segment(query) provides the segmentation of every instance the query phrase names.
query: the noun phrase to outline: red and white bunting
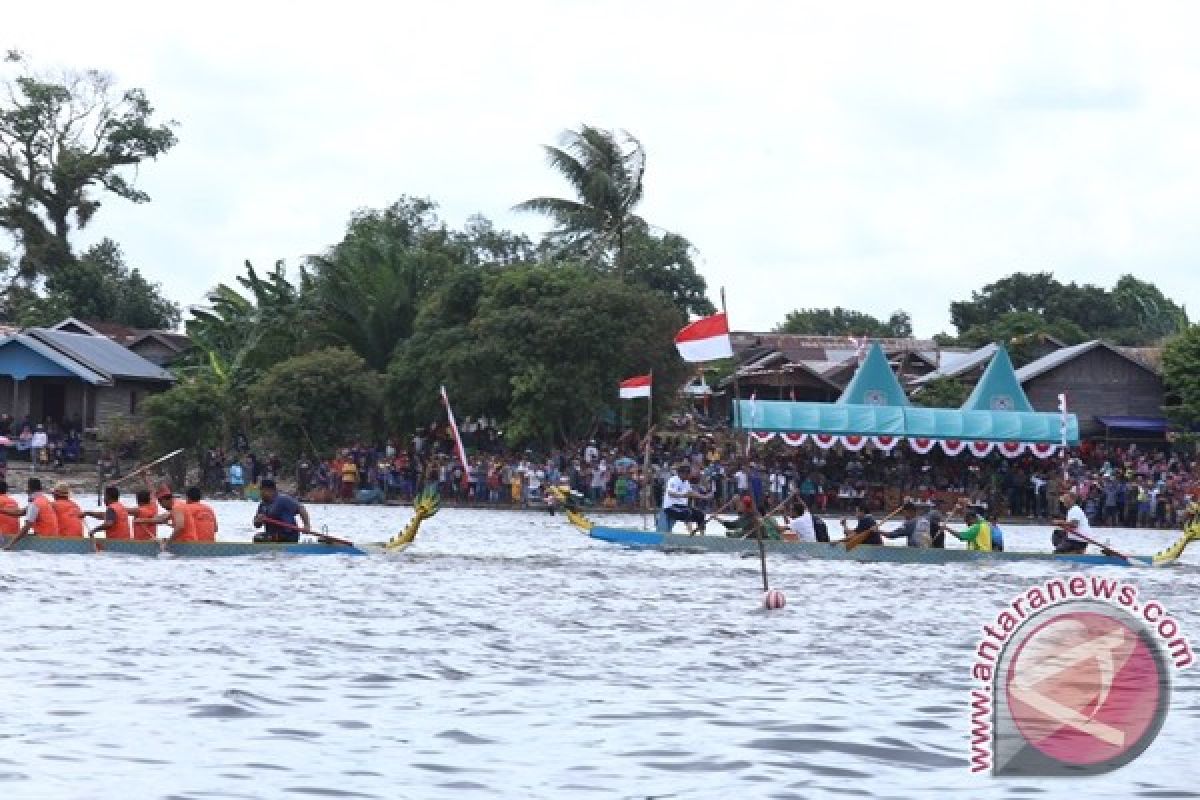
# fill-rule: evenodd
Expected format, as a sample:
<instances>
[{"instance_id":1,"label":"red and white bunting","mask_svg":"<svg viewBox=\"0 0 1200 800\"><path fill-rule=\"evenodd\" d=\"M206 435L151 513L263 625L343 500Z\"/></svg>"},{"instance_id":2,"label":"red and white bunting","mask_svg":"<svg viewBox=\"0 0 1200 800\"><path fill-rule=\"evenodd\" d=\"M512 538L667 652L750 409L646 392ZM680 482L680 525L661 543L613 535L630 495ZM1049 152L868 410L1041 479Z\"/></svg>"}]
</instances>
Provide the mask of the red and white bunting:
<instances>
[{"instance_id":1,"label":"red and white bunting","mask_svg":"<svg viewBox=\"0 0 1200 800\"><path fill-rule=\"evenodd\" d=\"M798 447L806 443L809 438L809 434L805 433L782 433L781 437L785 444L794 447Z\"/></svg>"},{"instance_id":2,"label":"red and white bunting","mask_svg":"<svg viewBox=\"0 0 1200 800\"><path fill-rule=\"evenodd\" d=\"M748 437L761 444L764 444L768 442L775 436L775 432L766 432L748 431Z\"/></svg>"},{"instance_id":3,"label":"red and white bunting","mask_svg":"<svg viewBox=\"0 0 1200 800\"><path fill-rule=\"evenodd\" d=\"M890 452L896 447L901 438L895 436L885 435L883 436L875 436L871 437L871 441L875 448L885 452Z\"/></svg>"},{"instance_id":4,"label":"red and white bunting","mask_svg":"<svg viewBox=\"0 0 1200 800\"><path fill-rule=\"evenodd\" d=\"M985 457L991 453L994 443L990 441L982 441L977 440L968 442L968 448L971 454L976 457L981 458Z\"/></svg>"},{"instance_id":5,"label":"red and white bunting","mask_svg":"<svg viewBox=\"0 0 1200 800\"><path fill-rule=\"evenodd\" d=\"M1048 443L1033 443L1028 445L1029 452L1038 458L1045 459L1054 457L1058 451L1059 445Z\"/></svg>"},{"instance_id":6,"label":"red and white bunting","mask_svg":"<svg viewBox=\"0 0 1200 800\"><path fill-rule=\"evenodd\" d=\"M733 353L726 313L722 312L695 321L684 327L675 337L676 346L683 360L689 362L705 362L731 357Z\"/></svg>"},{"instance_id":7,"label":"red and white bunting","mask_svg":"<svg viewBox=\"0 0 1200 800\"><path fill-rule=\"evenodd\" d=\"M838 438L837 436L830 434L813 434L812 437L813 442L821 449L825 450L829 449L837 442Z\"/></svg>"},{"instance_id":8,"label":"red and white bunting","mask_svg":"<svg viewBox=\"0 0 1200 800\"><path fill-rule=\"evenodd\" d=\"M1000 442L996 444L996 449L1007 458L1016 458L1025 452L1025 443L1010 441L1005 442Z\"/></svg>"},{"instance_id":9,"label":"red and white bunting","mask_svg":"<svg viewBox=\"0 0 1200 800\"><path fill-rule=\"evenodd\" d=\"M648 374L630 378L620 382L620 399L629 399L645 397L650 398L652 389L652 376Z\"/></svg>"},{"instance_id":10,"label":"red and white bunting","mask_svg":"<svg viewBox=\"0 0 1200 800\"><path fill-rule=\"evenodd\" d=\"M861 451L869 441L868 437L859 435L847 435L840 437L840 442L846 450L853 452Z\"/></svg>"},{"instance_id":11,"label":"red and white bunting","mask_svg":"<svg viewBox=\"0 0 1200 800\"><path fill-rule=\"evenodd\" d=\"M907 441L910 449L914 452L921 455L928 454L934 447L938 443L935 439L915 437L917 438L909 438Z\"/></svg>"},{"instance_id":12,"label":"red and white bunting","mask_svg":"<svg viewBox=\"0 0 1200 800\"><path fill-rule=\"evenodd\" d=\"M956 456L960 454L965 450L967 445L965 441L953 439L940 440L940 445L944 453L950 456Z\"/></svg>"}]
</instances>

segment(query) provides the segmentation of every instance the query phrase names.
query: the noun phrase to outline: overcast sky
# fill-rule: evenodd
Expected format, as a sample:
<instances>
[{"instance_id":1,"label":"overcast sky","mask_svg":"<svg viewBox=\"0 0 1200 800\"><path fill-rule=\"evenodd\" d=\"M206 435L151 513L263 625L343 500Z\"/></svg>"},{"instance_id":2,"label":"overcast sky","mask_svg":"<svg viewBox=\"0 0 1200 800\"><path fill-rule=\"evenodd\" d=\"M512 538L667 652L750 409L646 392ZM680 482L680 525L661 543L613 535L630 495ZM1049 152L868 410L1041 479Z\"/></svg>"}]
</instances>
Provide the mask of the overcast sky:
<instances>
[{"instance_id":1,"label":"overcast sky","mask_svg":"<svg viewBox=\"0 0 1200 800\"><path fill-rule=\"evenodd\" d=\"M536 237L545 227L539 218L510 212L512 204L536 195L567 193L539 149L579 122L628 130L641 139L649 156L642 216L693 241L713 298L724 284L734 328L768 330L796 307L843 305L883 316L900 307L909 311L921 336L949 329L948 302L1014 270L1053 270L1060 278L1111 285L1121 273L1136 273L1200 315L1196 254L1200 252L1200 3L864 3L575 0L284 3L218 2L180 6L157 2L104 2L8 5L1 13L0 48L20 48L39 66L98 67L114 73L120 86L142 86L164 116L180 121L178 147L141 170L137 183L154 197L149 206L107 201L80 242L108 235L121 243L129 259L184 305L200 302L207 288L232 278L246 258L265 267L281 257L292 263L339 240L352 209L385 206L402 194L429 196L455 227L475 212Z\"/></svg>"}]
</instances>

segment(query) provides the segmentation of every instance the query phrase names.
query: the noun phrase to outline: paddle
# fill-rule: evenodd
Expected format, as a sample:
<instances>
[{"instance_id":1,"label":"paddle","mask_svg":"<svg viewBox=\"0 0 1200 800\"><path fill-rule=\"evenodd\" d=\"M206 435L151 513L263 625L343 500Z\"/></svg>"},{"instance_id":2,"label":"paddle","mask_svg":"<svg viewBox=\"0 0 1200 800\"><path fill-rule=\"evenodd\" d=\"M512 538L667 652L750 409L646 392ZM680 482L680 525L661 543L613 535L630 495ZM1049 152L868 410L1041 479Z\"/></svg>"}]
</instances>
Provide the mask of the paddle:
<instances>
[{"instance_id":1,"label":"paddle","mask_svg":"<svg viewBox=\"0 0 1200 800\"><path fill-rule=\"evenodd\" d=\"M767 575L765 542L762 535L762 530L763 522L791 502L796 493L793 491L779 504L765 515L761 516L755 525L754 530L759 547L760 563L764 592L769 591L768 574Z\"/></svg>"},{"instance_id":2,"label":"paddle","mask_svg":"<svg viewBox=\"0 0 1200 800\"><path fill-rule=\"evenodd\" d=\"M330 535L324 532L318 533L309 529L307 529L272 518L264 517L263 521L267 524L316 536L320 539L336 544L348 546L353 546L353 541Z\"/></svg>"},{"instance_id":3,"label":"paddle","mask_svg":"<svg viewBox=\"0 0 1200 800\"><path fill-rule=\"evenodd\" d=\"M864 531L851 533L841 540L847 551L851 550L862 544L877 530L880 525L887 522L903 511L902 507L896 509Z\"/></svg>"},{"instance_id":4,"label":"paddle","mask_svg":"<svg viewBox=\"0 0 1200 800\"><path fill-rule=\"evenodd\" d=\"M115 480L111 481L109 485L117 486L163 462L171 459L184 452L184 448L180 448L157 459L139 467L134 470Z\"/></svg>"}]
</instances>

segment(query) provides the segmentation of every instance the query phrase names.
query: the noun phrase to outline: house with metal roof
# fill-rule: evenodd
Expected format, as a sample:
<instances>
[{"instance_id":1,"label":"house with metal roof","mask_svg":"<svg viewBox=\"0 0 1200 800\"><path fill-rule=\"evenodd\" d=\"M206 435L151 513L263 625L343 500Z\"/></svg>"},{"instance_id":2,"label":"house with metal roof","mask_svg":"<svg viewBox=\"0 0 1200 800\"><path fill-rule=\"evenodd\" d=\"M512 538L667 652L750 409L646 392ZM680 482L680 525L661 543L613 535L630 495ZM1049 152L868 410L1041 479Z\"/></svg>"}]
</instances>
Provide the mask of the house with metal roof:
<instances>
[{"instance_id":1,"label":"house with metal roof","mask_svg":"<svg viewBox=\"0 0 1200 800\"><path fill-rule=\"evenodd\" d=\"M175 379L169 371L105 336L41 328L30 328L0 337L0 412L9 412L18 422L27 419L34 424L46 424L49 430L73 422L86 429L98 428L114 417L136 418L140 416L141 402L147 395L168 389Z\"/></svg>"}]
</instances>

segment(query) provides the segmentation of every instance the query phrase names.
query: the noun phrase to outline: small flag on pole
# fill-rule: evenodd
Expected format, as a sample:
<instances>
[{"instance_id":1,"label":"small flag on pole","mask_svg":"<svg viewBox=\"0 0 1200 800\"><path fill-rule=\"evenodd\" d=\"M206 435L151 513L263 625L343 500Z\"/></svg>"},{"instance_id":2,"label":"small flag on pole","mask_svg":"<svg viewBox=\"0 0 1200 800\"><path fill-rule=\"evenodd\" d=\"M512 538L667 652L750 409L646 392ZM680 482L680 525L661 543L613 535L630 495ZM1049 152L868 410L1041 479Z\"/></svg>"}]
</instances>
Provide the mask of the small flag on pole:
<instances>
[{"instance_id":1,"label":"small flag on pole","mask_svg":"<svg viewBox=\"0 0 1200 800\"><path fill-rule=\"evenodd\" d=\"M684 327L675 338L677 348L683 360L689 362L700 362L717 360L731 357L733 353L726 313L722 312L695 321Z\"/></svg>"},{"instance_id":2,"label":"small flag on pole","mask_svg":"<svg viewBox=\"0 0 1200 800\"><path fill-rule=\"evenodd\" d=\"M650 397L652 390L652 376L648 374L646 375L636 376L620 382L620 399L628 399L644 397Z\"/></svg>"},{"instance_id":3,"label":"small flag on pole","mask_svg":"<svg viewBox=\"0 0 1200 800\"><path fill-rule=\"evenodd\" d=\"M465 451L455 417L451 408L445 388L443 385L440 389L441 399L446 409L455 444L457 454L464 471L464 477L470 474L470 469Z\"/></svg>"}]
</instances>

